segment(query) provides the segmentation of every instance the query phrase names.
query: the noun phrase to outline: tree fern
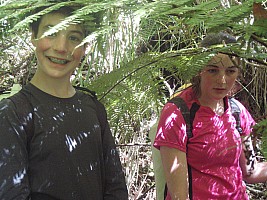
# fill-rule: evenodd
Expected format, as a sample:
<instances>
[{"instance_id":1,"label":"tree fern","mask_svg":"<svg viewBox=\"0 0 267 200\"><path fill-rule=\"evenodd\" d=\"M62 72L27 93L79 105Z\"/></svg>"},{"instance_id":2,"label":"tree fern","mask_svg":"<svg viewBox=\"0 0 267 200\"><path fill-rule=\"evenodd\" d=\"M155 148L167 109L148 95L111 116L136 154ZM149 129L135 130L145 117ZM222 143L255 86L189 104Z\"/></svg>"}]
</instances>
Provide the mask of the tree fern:
<instances>
[{"instance_id":1,"label":"tree fern","mask_svg":"<svg viewBox=\"0 0 267 200\"><path fill-rule=\"evenodd\" d=\"M255 126L254 127L254 132L258 138L261 138L262 143L261 148L262 146L262 151L266 159L267 157L267 119L261 121Z\"/></svg>"},{"instance_id":2,"label":"tree fern","mask_svg":"<svg viewBox=\"0 0 267 200\"><path fill-rule=\"evenodd\" d=\"M174 1L157 1L149 2L141 1L133 7L133 1L83 1L79 0L73 1L60 1L58 4L53 1L49 1L45 4L50 6L44 10L36 13L25 18L28 13L44 5L32 0L28 2L18 1L12 4L6 4L2 7L6 15L11 12L11 8L18 10L7 18L5 17L0 20L23 19L22 21L15 25L11 31L19 30L28 26L28 24L36 20L41 16L64 5L70 5L80 7L77 11L59 24L48 31L44 36L51 34L73 23L79 23L84 21L88 21L88 27L92 28L93 33L86 38L81 45L88 42L104 42L103 37L107 46L109 35L119 25L114 20L106 23L98 30L93 28L92 22L90 23L93 19L90 14L117 8L118 9L131 10L132 16L141 17L142 26L141 31L147 35L141 33L137 37L143 37L143 43L150 39L149 35L165 31L165 33L159 36L159 46L154 48L155 53L149 53L143 56L135 58L132 50L135 46L129 48L129 54L125 53L124 56L116 57L117 60L112 61L113 65L110 69L108 74L104 74L106 70L102 70L101 76L93 79L89 79L87 74L86 82L80 84L89 86L96 90L102 96L107 94L118 86L125 80L130 78L143 76L138 72L150 68L156 72L161 68L166 68L176 73L183 80L189 80L199 69L206 60L202 62L203 58L208 58L204 52L199 51L198 55L190 56L191 52L187 50L188 53L183 55L178 50L176 55L172 57L170 53L174 49L167 49L165 53L160 52L155 48L160 48L163 43L160 41L164 35L177 33L182 32L176 37L183 38L183 42L187 40L192 42L196 39L201 39L201 34L198 35L189 31L195 28L203 27L203 32L217 29L217 31L222 30L226 27L231 27L236 28L239 33L246 34L241 28L243 19L251 14L251 7L253 0L244 1L242 6L232 4L229 8L223 7L218 0L206 1L199 3L190 0ZM267 53L261 52L253 55L253 51L249 52L244 51L238 53L248 60L256 62L259 61L262 65L266 62L264 59ZM94 46L100 51L96 54L103 56L102 64L89 61L90 65L105 69L107 63L106 56L106 50L101 43ZM185 44L185 48L192 46L197 49L197 40L195 44L189 42ZM250 30L251 34L257 31L247 24L246 31ZM164 25L166 19L168 24L165 29L160 28L159 24ZM178 39L174 45L180 46ZM82 73L83 66L78 72ZM158 85L153 80L152 84ZM25 10L20 8L26 7ZM112 73L109 72L115 69Z\"/></svg>"},{"instance_id":3,"label":"tree fern","mask_svg":"<svg viewBox=\"0 0 267 200\"><path fill-rule=\"evenodd\" d=\"M62 7L65 6L73 6L73 3L71 2L63 2L54 5L48 6L50 7L45 8L39 12L38 12L27 17L23 20L16 24L11 31L12 32L22 29L26 29L24 28L27 27L33 22L37 20L42 16L46 14L51 12L52 11L57 10ZM62 26L61 29L62 29L66 26ZM37 9L39 7L38 5ZM65 23L62 24L65 25Z\"/></svg>"},{"instance_id":4,"label":"tree fern","mask_svg":"<svg viewBox=\"0 0 267 200\"><path fill-rule=\"evenodd\" d=\"M85 57L80 68L75 73L74 84L79 84L97 92L98 96L108 109L108 116L112 130L115 136L117 144L138 142L139 138L148 133L141 129L147 121L158 116L163 105L169 97L162 92L166 87L165 83L168 77L163 76L163 69L168 71L180 81L178 84L183 84L198 72L216 52L222 52L242 57L243 78L239 78L245 88L239 92L246 92L241 101L249 102L248 107L254 107L250 110L254 117L266 114L266 74L267 42L264 36L266 32L265 27L257 24L252 24L252 6L255 1L264 4L259 0L242 0L240 5L234 1L226 0L227 6L216 0L157 0L153 1L139 0L108 1L86 0L80 0L66 1L15 0L11 1L1 1L0 10L1 8L0 18L1 30L14 34L5 34L2 40L0 40L1 52L0 57L1 75L7 72L13 76L25 63L28 67L23 69L26 73L36 67L36 60L32 59L33 52L25 53L24 49L29 40L26 40L28 24L38 19L43 15L64 5L77 6L76 12L56 27L52 28L48 34L55 32L73 23L85 23L92 32L80 45L89 44L88 53ZM227 30L238 37L238 44L230 46L219 45L208 49L199 47L199 42L207 33ZM102 12L104 17L100 28L96 30L92 22L93 18L97 18L94 14ZM267 140L265 136L266 125L264 122L258 124L263 133L263 146ZM44 6L48 7L44 10L39 12L35 11ZM130 158L133 165L139 167L135 160ZM130 181L135 177L128 174ZM13 42L7 44L8 40ZM129 186L133 185L132 181Z\"/></svg>"}]
</instances>

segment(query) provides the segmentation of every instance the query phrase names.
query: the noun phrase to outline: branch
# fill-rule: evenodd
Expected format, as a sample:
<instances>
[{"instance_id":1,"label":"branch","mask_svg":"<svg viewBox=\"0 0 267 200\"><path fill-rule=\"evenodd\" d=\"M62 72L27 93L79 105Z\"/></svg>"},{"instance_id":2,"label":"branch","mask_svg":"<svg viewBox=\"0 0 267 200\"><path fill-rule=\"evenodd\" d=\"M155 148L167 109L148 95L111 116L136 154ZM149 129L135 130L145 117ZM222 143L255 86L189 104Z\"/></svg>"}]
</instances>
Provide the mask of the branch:
<instances>
[{"instance_id":1,"label":"branch","mask_svg":"<svg viewBox=\"0 0 267 200\"><path fill-rule=\"evenodd\" d=\"M253 39L262 45L266 47L267 47L267 43L265 43L263 39L259 37L254 34L251 35L252 39Z\"/></svg>"},{"instance_id":2,"label":"branch","mask_svg":"<svg viewBox=\"0 0 267 200\"><path fill-rule=\"evenodd\" d=\"M137 68L125 76L121 79L115 84L106 92L105 92L101 98L99 99L100 101L110 92L118 85L127 78L139 70L148 66L157 62L158 62L158 58L157 60L151 62L147 64Z\"/></svg>"}]
</instances>

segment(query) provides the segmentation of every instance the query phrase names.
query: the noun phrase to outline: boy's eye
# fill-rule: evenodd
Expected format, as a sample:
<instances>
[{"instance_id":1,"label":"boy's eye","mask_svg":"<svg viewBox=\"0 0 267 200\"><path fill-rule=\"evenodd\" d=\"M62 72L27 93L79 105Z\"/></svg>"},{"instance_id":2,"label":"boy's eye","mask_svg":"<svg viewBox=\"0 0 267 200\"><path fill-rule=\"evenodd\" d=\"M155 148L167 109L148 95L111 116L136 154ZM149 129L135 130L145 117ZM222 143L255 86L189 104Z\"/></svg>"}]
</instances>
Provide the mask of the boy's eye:
<instances>
[{"instance_id":1,"label":"boy's eye","mask_svg":"<svg viewBox=\"0 0 267 200\"><path fill-rule=\"evenodd\" d=\"M69 39L75 42L81 42L81 38L77 36L72 35L72 36L69 37Z\"/></svg>"},{"instance_id":2,"label":"boy's eye","mask_svg":"<svg viewBox=\"0 0 267 200\"><path fill-rule=\"evenodd\" d=\"M47 36L48 37L56 37L57 35L57 33L54 33Z\"/></svg>"}]
</instances>

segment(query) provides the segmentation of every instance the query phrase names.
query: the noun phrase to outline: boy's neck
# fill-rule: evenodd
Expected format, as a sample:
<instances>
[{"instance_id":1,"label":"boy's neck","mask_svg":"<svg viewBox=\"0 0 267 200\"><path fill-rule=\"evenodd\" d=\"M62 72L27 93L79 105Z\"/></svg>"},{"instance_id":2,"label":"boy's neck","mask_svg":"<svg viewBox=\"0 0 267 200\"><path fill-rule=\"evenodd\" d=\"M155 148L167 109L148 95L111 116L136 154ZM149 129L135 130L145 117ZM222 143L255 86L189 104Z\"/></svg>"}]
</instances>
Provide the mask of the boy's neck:
<instances>
[{"instance_id":1,"label":"boy's neck","mask_svg":"<svg viewBox=\"0 0 267 200\"><path fill-rule=\"evenodd\" d=\"M35 86L44 92L45 92L53 96L61 98L69 98L75 95L76 91L69 80L63 80L53 79L47 80L49 79L41 80L38 77L34 76L30 82Z\"/></svg>"}]
</instances>

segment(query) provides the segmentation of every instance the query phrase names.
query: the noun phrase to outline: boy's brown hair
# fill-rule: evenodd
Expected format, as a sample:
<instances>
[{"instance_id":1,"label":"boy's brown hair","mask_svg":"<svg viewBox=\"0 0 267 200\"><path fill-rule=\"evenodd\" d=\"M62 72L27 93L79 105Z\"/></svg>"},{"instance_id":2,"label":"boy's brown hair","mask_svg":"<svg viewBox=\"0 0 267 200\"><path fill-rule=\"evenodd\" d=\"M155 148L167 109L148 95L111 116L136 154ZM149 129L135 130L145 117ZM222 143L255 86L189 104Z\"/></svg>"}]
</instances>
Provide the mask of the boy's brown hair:
<instances>
[{"instance_id":1,"label":"boy's brown hair","mask_svg":"<svg viewBox=\"0 0 267 200\"><path fill-rule=\"evenodd\" d=\"M99 13L94 13L90 14L89 19L87 15L87 20L83 20L81 23L77 23L81 25L84 32L85 37L87 36L98 27L99 27L101 22L102 16L102 12L97 12ZM82 7L80 6L63 6L56 10L54 10L46 14L57 13L59 13L65 16L66 17L68 17L74 14L74 12L80 8ZM37 36L40 23L42 19L42 16L35 21L30 24L30 30L34 36L35 37ZM49 7L42 7L38 9L33 13L31 14L37 13Z\"/></svg>"},{"instance_id":2,"label":"boy's brown hair","mask_svg":"<svg viewBox=\"0 0 267 200\"><path fill-rule=\"evenodd\" d=\"M71 7L65 6L66 7L62 7L57 10L55 10L47 14L55 13L59 13L62 14L67 17L71 15L72 15L75 10ZM32 33L34 36L35 37L38 35L39 27L40 24L42 19L42 16L35 21L30 24L30 29L32 32ZM46 8L44 8L40 8L36 13L42 10Z\"/></svg>"}]
</instances>

